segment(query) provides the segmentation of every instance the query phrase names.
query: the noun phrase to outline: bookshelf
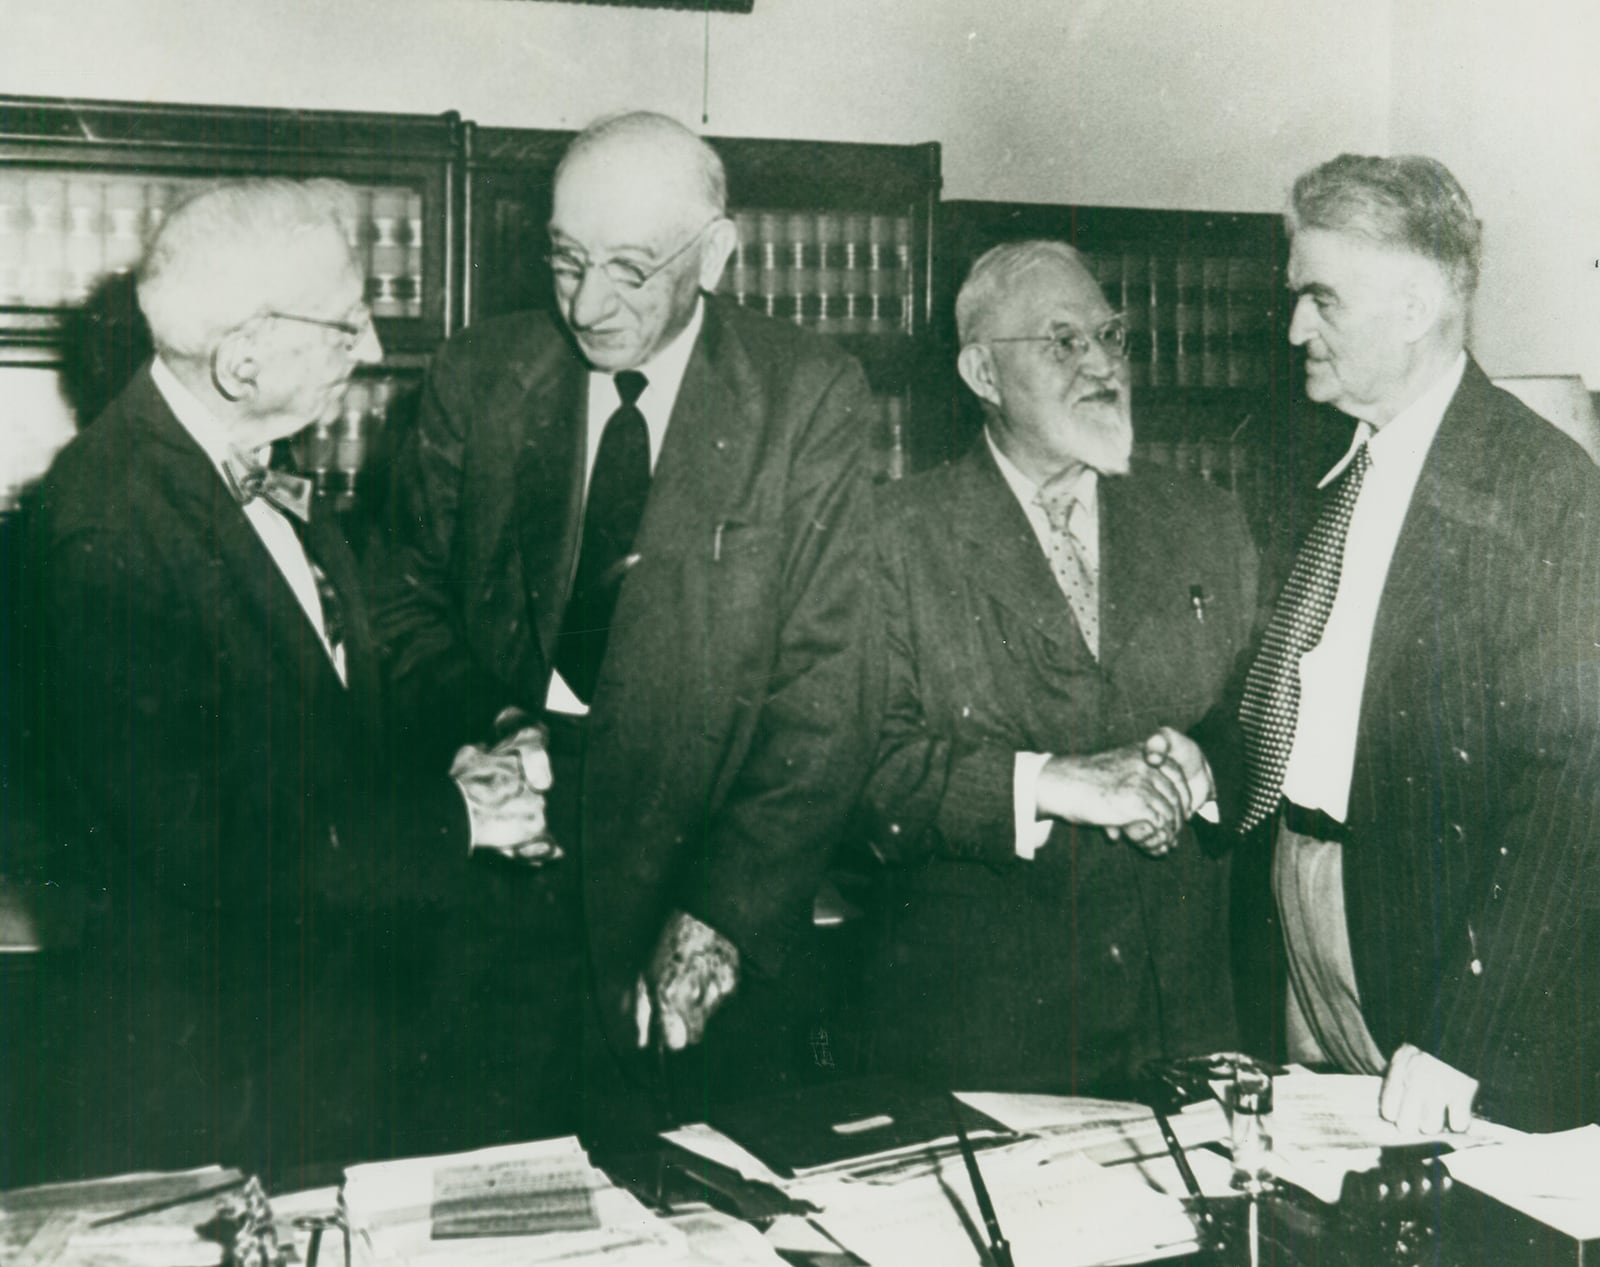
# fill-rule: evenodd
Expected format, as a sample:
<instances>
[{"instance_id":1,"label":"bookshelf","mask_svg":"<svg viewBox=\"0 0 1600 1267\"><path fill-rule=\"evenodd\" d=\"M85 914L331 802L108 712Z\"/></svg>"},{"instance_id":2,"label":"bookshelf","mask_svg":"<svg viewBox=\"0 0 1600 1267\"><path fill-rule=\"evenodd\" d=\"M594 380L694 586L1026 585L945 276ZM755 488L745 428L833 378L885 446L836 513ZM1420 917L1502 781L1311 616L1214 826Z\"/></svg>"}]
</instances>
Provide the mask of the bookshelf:
<instances>
[{"instance_id":1,"label":"bookshelf","mask_svg":"<svg viewBox=\"0 0 1600 1267\"><path fill-rule=\"evenodd\" d=\"M945 350L949 449L963 445L982 423L976 404L954 374L957 345L953 314L955 295L972 261L998 243L1038 237L1065 240L1084 252L1111 305L1124 313L1127 322L1137 458L1194 472L1235 492L1263 540L1285 461L1304 464L1286 454L1301 408L1298 368L1286 337L1292 307L1283 280L1288 245L1277 215L965 201L944 204L937 279L938 341Z\"/></svg>"},{"instance_id":2,"label":"bookshelf","mask_svg":"<svg viewBox=\"0 0 1600 1267\"><path fill-rule=\"evenodd\" d=\"M712 137L728 174L730 213L739 231L739 244L718 289L744 305L835 338L862 362L873 389L878 414L872 419L874 477L896 479L911 466L908 417L940 402L927 390L924 369L933 314L933 249L941 176L938 144L901 146ZM465 125L466 253L464 310L470 320L551 304L552 285L544 262L553 173L572 132L474 127Z\"/></svg>"}]
</instances>

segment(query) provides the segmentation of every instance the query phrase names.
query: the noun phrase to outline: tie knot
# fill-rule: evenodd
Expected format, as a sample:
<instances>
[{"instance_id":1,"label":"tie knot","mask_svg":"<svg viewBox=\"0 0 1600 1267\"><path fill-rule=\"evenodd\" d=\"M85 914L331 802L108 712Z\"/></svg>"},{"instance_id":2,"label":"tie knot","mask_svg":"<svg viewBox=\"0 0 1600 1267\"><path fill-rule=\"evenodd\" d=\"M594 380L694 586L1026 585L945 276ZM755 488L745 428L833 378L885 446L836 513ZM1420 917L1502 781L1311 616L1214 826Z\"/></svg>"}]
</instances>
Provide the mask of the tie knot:
<instances>
[{"instance_id":1,"label":"tie knot","mask_svg":"<svg viewBox=\"0 0 1600 1267\"><path fill-rule=\"evenodd\" d=\"M625 370L614 374L614 381L620 398L624 406L634 406L649 383L646 375L636 370Z\"/></svg>"},{"instance_id":2,"label":"tie knot","mask_svg":"<svg viewBox=\"0 0 1600 1267\"><path fill-rule=\"evenodd\" d=\"M311 480L267 467L234 454L224 461L223 468L230 491L242 507L260 497L303 522L309 522L313 487Z\"/></svg>"},{"instance_id":3,"label":"tie knot","mask_svg":"<svg viewBox=\"0 0 1600 1267\"><path fill-rule=\"evenodd\" d=\"M1047 486L1038 491L1036 501L1043 511L1053 531L1060 533L1069 533L1074 512L1081 502L1075 485L1065 486Z\"/></svg>"}]
</instances>

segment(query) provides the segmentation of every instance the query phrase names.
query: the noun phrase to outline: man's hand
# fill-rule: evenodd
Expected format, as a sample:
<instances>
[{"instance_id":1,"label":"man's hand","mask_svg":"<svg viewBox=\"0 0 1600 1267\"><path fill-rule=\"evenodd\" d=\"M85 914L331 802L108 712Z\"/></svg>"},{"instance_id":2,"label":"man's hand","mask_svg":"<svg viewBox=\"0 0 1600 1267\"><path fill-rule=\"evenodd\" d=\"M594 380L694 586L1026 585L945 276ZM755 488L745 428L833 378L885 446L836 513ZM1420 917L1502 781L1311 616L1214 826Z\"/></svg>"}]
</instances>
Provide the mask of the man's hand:
<instances>
[{"instance_id":1,"label":"man's hand","mask_svg":"<svg viewBox=\"0 0 1600 1267\"><path fill-rule=\"evenodd\" d=\"M1395 1053L1384 1076L1380 1093L1379 1112L1384 1119L1395 1123L1401 1131L1434 1134L1444 1129L1459 1132L1467 1129L1473 1117L1472 1106L1478 1086L1477 1081L1446 1063L1410 1044L1403 1044Z\"/></svg>"},{"instance_id":2,"label":"man's hand","mask_svg":"<svg viewBox=\"0 0 1600 1267\"><path fill-rule=\"evenodd\" d=\"M736 946L711 927L680 910L668 918L645 976L641 978L635 990L634 1019L640 1047L648 1042L652 1016L666 1048L677 1051L702 1040L707 1023L719 1006L737 989L739 978L739 952Z\"/></svg>"},{"instance_id":3,"label":"man's hand","mask_svg":"<svg viewBox=\"0 0 1600 1267\"><path fill-rule=\"evenodd\" d=\"M520 729L489 750L477 743L459 749L449 771L466 797L472 832L471 848L490 849L514 861L537 864L561 858L563 852L548 834L544 795L551 787L551 773L542 730L534 726Z\"/></svg>"},{"instance_id":4,"label":"man's hand","mask_svg":"<svg viewBox=\"0 0 1600 1267\"><path fill-rule=\"evenodd\" d=\"M1153 766L1165 769L1175 782L1181 779L1187 794L1186 800L1191 814L1216 797L1216 788L1211 769L1201 748L1189 736L1164 725L1145 741L1144 750L1146 761Z\"/></svg>"},{"instance_id":5,"label":"man's hand","mask_svg":"<svg viewBox=\"0 0 1600 1267\"><path fill-rule=\"evenodd\" d=\"M1143 745L1133 745L1087 756L1052 756L1038 777L1038 815L1104 828L1115 838L1125 835L1144 851L1158 856L1169 850L1193 809L1188 784L1174 763L1165 759L1156 764L1147 759Z\"/></svg>"}]
</instances>

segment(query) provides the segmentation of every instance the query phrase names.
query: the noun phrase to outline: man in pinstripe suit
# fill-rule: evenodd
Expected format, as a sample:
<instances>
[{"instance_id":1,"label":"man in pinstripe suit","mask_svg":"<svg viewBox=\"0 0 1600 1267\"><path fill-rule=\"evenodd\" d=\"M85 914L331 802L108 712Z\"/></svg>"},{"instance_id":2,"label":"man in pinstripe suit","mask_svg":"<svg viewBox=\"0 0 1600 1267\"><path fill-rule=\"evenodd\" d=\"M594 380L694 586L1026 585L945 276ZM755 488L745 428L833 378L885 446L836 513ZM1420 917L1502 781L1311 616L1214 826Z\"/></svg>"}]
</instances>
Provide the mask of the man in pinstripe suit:
<instances>
[{"instance_id":1,"label":"man in pinstripe suit","mask_svg":"<svg viewBox=\"0 0 1600 1267\"><path fill-rule=\"evenodd\" d=\"M1352 450L1324 482L1330 500L1347 502L1333 537L1314 528L1275 612L1243 709L1254 817L1276 822L1273 884L1289 959L1289 1054L1383 1076L1379 1110L1406 1129L1464 1128L1475 1111L1526 1129L1556 1129L1592 1119L1600 1108L1600 1012L1585 997L1598 960L1594 920L1600 872L1600 474L1578 447L1488 380L1464 350L1480 252L1480 229L1460 184L1433 159L1341 156L1300 176L1287 213L1294 310L1289 339L1306 350L1308 395L1358 420ZM1317 572L1331 596L1311 634L1285 653L1294 606L1318 586ZM1287 710L1264 703L1275 668L1283 668Z\"/></svg>"}]
</instances>

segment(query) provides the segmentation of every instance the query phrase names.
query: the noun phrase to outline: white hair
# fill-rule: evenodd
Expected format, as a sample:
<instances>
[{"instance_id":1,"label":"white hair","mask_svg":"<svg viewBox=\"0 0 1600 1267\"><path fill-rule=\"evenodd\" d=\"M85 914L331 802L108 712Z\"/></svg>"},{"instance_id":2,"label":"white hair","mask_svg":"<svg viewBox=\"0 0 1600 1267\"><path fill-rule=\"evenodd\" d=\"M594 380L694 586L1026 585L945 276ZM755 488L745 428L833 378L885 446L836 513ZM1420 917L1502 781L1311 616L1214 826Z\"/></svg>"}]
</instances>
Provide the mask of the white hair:
<instances>
[{"instance_id":1,"label":"white hair","mask_svg":"<svg viewBox=\"0 0 1600 1267\"><path fill-rule=\"evenodd\" d=\"M284 288L301 275L294 266L312 239L332 228L348 241L358 218L355 192L340 182L325 180L248 179L211 185L170 212L144 256L137 275L138 298L157 350L165 355L191 360L208 358L221 338L253 317L276 307Z\"/></svg>"},{"instance_id":2,"label":"white hair","mask_svg":"<svg viewBox=\"0 0 1600 1267\"><path fill-rule=\"evenodd\" d=\"M998 245L985 252L972 266L957 296L955 310L959 340L963 345L978 340L978 329L1004 298L1021 275L1045 261L1063 262L1087 270L1082 254L1067 243L1044 239L1031 239Z\"/></svg>"},{"instance_id":3,"label":"white hair","mask_svg":"<svg viewBox=\"0 0 1600 1267\"><path fill-rule=\"evenodd\" d=\"M690 178L689 188L703 205L703 212L720 216L727 212L727 184L724 164L714 149L702 138L670 116L648 111L632 111L606 116L592 123L572 139L558 165L554 178L558 185L562 175L577 159L610 146L637 146L674 152L683 166L684 175Z\"/></svg>"}]
</instances>

